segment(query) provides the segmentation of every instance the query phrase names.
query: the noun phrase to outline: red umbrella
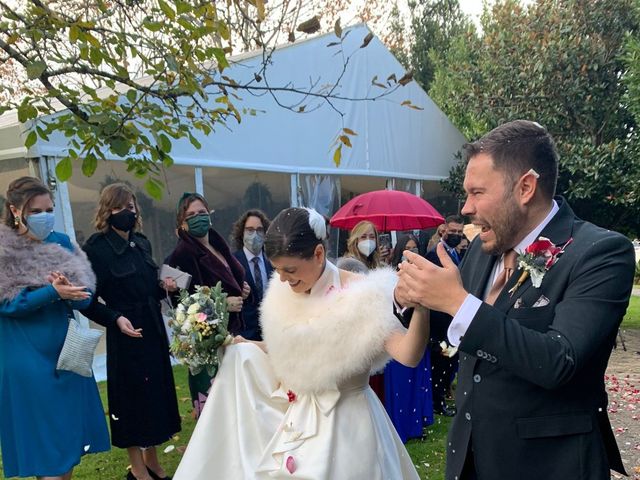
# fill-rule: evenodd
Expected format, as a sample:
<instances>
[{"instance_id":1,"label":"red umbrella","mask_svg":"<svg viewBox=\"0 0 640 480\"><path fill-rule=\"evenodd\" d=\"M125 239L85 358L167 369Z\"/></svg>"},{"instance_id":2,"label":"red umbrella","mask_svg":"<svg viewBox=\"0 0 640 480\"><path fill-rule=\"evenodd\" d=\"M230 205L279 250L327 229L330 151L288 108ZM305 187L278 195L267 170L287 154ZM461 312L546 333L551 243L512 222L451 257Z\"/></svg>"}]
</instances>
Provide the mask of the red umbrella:
<instances>
[{"instance_id":1,"label":"red umbrella","mask_svg":"<svg viewBox=\"0 0 640 480\"><path fill-rule=\"evenodd\" d=\"M444 222L442 215L428 202L417 196L406 192L390 190L379 190L358 195L342 206L330 220L331 226L350 230L359 222L365 220L371 221L379 231L401 231L415 229L421 229L434 227Z\"/></svg>"}]
</instances>

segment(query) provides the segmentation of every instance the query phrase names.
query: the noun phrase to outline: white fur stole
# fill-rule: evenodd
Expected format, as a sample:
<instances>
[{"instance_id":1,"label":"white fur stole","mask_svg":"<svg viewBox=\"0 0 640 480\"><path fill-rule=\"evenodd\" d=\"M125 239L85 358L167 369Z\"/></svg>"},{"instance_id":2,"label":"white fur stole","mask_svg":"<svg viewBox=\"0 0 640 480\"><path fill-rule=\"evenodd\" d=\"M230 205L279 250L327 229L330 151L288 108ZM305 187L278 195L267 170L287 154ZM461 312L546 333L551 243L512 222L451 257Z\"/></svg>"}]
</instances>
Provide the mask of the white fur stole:
<instances>
[{"instance_id":1,"label":"white fur stole","mask_svg":"<svg viewBox=\"0 0 640 480\"><path fill-rule=\"evenodd\" d=\"M397 281L397 274L392 269L379 269L357 279L351 279L349 284L320 297L296 293L275 275L271 280L261 306L261 323L270 361L278 378L282 381L285 387L297 392L315 392L334 389L352 376L381 369L389 359L383 345L392 332L405 329L393 313L393 290Z\"/></svg>"},{"instance_id":2,"label":"white fur stole","mask_svg":"<svg viewBox=\"0 0 640 480\"><path fill-rule=\"evenodd\" d=\"M55 243L44 243L31 240L4 225L0 225L0 301L12 299L23 289L29 287L40 287L47 284L46 278L51 271L61 271L74 285L83 285L92 290L95 289L95 276L85 253L76 246L73 252Z\"/></svg>"}]
</instances>

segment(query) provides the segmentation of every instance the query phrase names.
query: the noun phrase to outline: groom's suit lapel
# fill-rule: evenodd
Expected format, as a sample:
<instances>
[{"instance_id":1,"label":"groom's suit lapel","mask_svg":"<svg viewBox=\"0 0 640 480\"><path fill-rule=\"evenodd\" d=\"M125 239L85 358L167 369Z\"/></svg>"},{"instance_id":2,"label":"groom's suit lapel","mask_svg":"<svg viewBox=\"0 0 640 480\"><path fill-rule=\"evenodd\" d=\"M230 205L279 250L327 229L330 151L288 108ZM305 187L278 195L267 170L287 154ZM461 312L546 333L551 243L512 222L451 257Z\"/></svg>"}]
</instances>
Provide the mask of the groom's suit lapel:
<instances>
[{"instance_id":1,"label":"groom's suit lapel","mask_svg":"<svg viewBox=\"0 0 640 480\"><path fill-rule=\"evenodd\" d=\"M539 236L548 238L555 246L564 246L570 238L572 233L575 219L575 215L563 197L556 197L555 199L559 206L559 210L542 231ZM515 286L523 270L519 268L517 268L496 300L495 305L505 311L509 310L514 304L532 285L530 275L512 296L508 293L511 288ZM561 264L561 256L558 260L560 266Z\"/></svg>"}]
</instances>

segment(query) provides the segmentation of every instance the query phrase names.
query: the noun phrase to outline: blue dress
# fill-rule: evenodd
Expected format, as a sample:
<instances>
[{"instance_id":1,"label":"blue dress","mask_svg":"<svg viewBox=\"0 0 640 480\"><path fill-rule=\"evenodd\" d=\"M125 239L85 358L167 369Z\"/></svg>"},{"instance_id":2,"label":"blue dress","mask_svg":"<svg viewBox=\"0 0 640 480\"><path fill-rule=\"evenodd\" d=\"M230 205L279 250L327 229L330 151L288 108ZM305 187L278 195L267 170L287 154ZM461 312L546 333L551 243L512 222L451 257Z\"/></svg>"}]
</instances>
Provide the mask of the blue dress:
<instances>
[{"instance_id":1,"label":"blue dress","mask_svg":"<svg viewBox=\"0 0 640 480\"><path fill-rule=\"evenodd\" d=\"M402 441L406 442L410 438L420 438L423 434L423 428L434 423L433 408L431 388L431 369L429 352L427 351L416 368L407 367L394 360L387 364L384 374L385 407Z\"/></svg>"},{"instance_id":2,"label":"blue dress","mask_svg":"<svg viewBox=\"0 0 640 480\"><path fill-rule=\"evenodd\" d=\"M67 333L69 307L76 309L85 307L91 301L66 302L61 300L52 285L30 289L24 289L13 298L0 302L0 439L5 477L56 476L62 475L78 464L83 454L110 450L109 439L104 412L95 380L66 371L56 371L56 363ZM54 242L70 250L74 250L67 236L53 231L44 242Z\"/></svg>"}]
</instances>

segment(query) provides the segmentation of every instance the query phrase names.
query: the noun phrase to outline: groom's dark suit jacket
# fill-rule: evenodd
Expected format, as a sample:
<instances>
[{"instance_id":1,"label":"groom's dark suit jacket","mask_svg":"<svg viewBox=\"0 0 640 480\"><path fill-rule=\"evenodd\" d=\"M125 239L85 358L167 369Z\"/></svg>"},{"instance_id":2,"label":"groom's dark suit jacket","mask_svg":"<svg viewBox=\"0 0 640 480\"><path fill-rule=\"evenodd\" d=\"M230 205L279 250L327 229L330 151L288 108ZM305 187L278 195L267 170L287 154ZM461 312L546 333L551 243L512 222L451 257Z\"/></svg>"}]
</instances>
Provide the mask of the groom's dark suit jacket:
<instances>
[{"instance_id":1,"label":"groom's dark suit jacket","mask_svg":"<svg viewBox=\"0 0 640 480\"><path fill-rule=\"evenodd\" d=\"M468 450L471 446L479 480L602 480L610 478L609 468L624 471L607 415L607 396L604 383L604 374L617 332L629 302L634 272L634 252L631 243L623 236L578 219L563 198L555 198L561 208L540 234L559 246L574 238L555 265L546 272L540 288L533 287L529 278L512 296L507 291L516 283L521 271L514 273L493 306L483 303L460 344L460 366L456 399L458 411L448 435L446 480L459 479ZM463 260L460 273L466 290L481 299L497 257L482 253L480 240L476 238Z\"/></svg>"}]
</instances>

